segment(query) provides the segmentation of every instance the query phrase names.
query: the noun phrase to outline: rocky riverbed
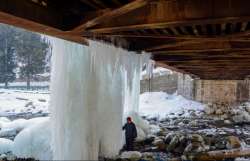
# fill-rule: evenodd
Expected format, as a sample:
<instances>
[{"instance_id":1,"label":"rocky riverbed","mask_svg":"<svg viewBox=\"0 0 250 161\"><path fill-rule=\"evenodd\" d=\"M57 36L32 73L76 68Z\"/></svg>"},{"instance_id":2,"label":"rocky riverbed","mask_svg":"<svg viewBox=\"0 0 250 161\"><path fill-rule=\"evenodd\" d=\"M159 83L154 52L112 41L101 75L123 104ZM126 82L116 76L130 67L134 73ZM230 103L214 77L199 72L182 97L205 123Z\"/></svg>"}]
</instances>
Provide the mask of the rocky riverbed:
<instances>
[{"instance_id":1,"label":"rocky riverbed","mask_svg":"<svg viewBox=\"0 0 250 161\"><path fill-rule=\"evenodd\" d=\"M142 141L136 142L134 152L121 152L120 156L112 160L131 160L135 161L138 160L151 161L166 160L175 161L174 159L184 161L195 160L195 155L212 151L239 149L239 148L243 149L250 148L250 125L248 117L250 111L249 104L242 104L236 109L230 109L230 111L221 108L219 112L214 109L208 109L212 107L210 105L203 111L198 112L193 110L188 110L189 116L185 113L181 112L171 114L164 119L150 118L144 118L152 125L160 126L160 130L156 133L148 137ZM250 161L250 158L246 158L242 157L235 160L240 161ZM228 158L223 161L232 161L235 159Z\"/></svg>"}]
</instances>

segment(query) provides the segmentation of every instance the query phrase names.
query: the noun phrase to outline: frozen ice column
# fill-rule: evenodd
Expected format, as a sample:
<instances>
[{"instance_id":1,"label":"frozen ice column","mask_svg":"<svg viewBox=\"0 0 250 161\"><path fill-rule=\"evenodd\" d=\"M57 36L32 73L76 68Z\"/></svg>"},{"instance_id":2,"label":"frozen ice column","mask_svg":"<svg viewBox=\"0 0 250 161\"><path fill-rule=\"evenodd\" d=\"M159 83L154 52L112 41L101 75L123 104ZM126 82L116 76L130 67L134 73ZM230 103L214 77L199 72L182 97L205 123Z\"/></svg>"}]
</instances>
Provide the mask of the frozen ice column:
<instances>
[{"instance_id":1,"label":"frozen ice column","mask_svg":"<svg viewBox=\"0 0 250 161\"><path fill-rule=\"evenodd\" d=\"M99 155L103 155L109 157L117 155L122 146L122 122L124 109L137 109L139 99L133 99L139 96L139 92L140 70L143 64L148 61L150 55L137 54L99 42L89 41L89 47L69 42L62 40L56 39L53 41L52 76L52 85L51 106L53 125L53 140L52 144L54 159L63 160L97 160Z\"/></svg>"}]
</instances>

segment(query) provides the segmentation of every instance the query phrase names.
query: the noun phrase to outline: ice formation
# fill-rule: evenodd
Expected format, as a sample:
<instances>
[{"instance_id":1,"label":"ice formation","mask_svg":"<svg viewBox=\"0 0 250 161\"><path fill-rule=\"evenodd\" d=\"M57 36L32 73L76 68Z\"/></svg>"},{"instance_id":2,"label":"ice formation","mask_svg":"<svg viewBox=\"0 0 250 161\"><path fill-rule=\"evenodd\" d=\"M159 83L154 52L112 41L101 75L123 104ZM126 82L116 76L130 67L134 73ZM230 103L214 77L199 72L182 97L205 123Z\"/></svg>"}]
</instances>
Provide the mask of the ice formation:
<instances>
[{"instance_id":1,"label":"ice formation","mask_svg":"<svg viewBox=\"0 0 250 161\"><path fill-rule=\"evenodd\" d=\"M140 73L142 65L149 60L149 54L137 54L99 42L89 41L89 47L56 39L54 45L52 62L53 70L52 68L51 106L53 125L52 135L53 157L58 160L97 160L100 155L111 157L117 155L123 144L122 133L122 126L125 113L138 110L138 106L140 86Z\"/></svg>"},{"instance_id":2,"label":"ice formation","mask_svg":"<svg viewBox=\"0 0 250 161\"><path fill-rule=\"evenodd\" d=\"M0 154L6 153L11 151L13 147L13 141L8 139L2 138L0 138Z\"/></svg>"},{"instance_id":3,"label":"ice formation","mask_svg":"<svg viewBox=\"0 0 250 161\"><path fill-rule=\"evenodd\" d=\"M50 146L51 136L51 131L50 120L47 116L46 118L36 118L36 122L33 118L33 125L31 125L25 129L23 130L15 137L12 151L17 157L22 158L34 158L40 160L51 160L52 158L52 151Z\"/></svg>"}]
</instances>

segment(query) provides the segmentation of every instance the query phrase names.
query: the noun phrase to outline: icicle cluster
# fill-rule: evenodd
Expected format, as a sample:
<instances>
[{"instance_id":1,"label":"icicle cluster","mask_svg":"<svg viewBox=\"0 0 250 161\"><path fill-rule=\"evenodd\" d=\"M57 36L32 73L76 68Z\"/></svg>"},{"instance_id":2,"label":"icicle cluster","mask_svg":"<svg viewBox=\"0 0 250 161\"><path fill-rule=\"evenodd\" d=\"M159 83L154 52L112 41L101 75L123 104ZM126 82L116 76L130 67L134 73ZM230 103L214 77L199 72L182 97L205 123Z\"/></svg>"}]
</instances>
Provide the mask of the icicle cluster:
<instances>
[{"instance_id":1,"label":"icicle cluster","mask_svg":"<svg viewBox=\"0 0 250 161\"><path fill-rule=\"evenodd\" d=\"M52 63L52 85L51 106L53 125L53 141L52 143L54 159L59 160L97 160L100 155L111 157L117 155L123 144L122 133L122 126L124 114L129 112L138 110L138 104L140 88L140 73L142 65L148 61L150 56L147 54L137 54L99 42L90 41L88 47L62 40L56 39L54 43Z\"/></svg>"}]
</instances>

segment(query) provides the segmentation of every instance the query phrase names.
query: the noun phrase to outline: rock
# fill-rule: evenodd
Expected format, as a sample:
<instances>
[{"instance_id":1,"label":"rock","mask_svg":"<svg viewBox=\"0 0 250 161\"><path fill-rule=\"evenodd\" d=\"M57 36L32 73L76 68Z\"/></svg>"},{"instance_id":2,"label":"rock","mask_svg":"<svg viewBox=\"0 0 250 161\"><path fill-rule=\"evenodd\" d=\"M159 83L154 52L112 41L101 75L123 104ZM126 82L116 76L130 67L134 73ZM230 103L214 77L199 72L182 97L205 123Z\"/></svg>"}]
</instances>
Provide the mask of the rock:
<instances>
[{"instance_id":1,"label":"rock","mask_svg":"<svg viewBox=\"0 0 250 161\"><path fill-rule=\"evenodd\" d=\"M44 99L38 99L39 102L46 102L46 100Z\"/></svg>"},{"instance_id":2,"label":"rock","mask_svg":"<svg viewBox=\"0 0 250 161\"><path fill-rule=\"evenodd\" d=\"M216 149L221 150L226 149L226 142L224 138L221 138L220 137L216 138L215 142L216 140L215 145Z\"/></svg>"},{"instance_id":3,"label":"rock","mask_svg":"<svg viewBox=\"0 0 250 161\"><path fill-rule=\"evenodd\" d=\"M152 153L144 152L146 153L142 153L142 159L141 157L140 161L145 161L143 160L148 161L154 161L154 157L153 157Z\"/></svg>"},{"instance_id":4,"label":"rock","mask_svg":"<svg viewBox=\"0 0 250 161\"><path fill-rule=\"evenodd\" d=\"M245 122L250 122L250 114L246 112L243 112L242 115L244 119Z\"/></svg>"},{"instance_id":5,"label":"rock","mask_svg":"<svg viewBox=\"0 0 250 161\"><path fill-rule=\"evenodd\" d=\"M183 122L179 122L178 125L179 126L184 126L185 124Z\"/></svg>"},{"instance_id":6,"label":"rock","mask_svg":"<svg viewBox=\"0 0 250 161\"><path fill-rule=\"evenodd\" d=\"M166 149L166 150L170 152L174 150L177 146L179 143L180 136L179 135L175 135L167 146Z\"/></svg>"},{"instance_id":7,"label":"rock","mask_svg":"<svg viewBox=\"0 0 250 161\"><path fill-rule=\"evenodd\" d=\"M190 143L186 148L185 147L184 154L193 153L198 153L206 151L206 148L204 144L197 142L192 142L194 143Z\"/></svg>"},{"instance_id":8,"label":"rock","mask_svg":"<svg viewBox=\"0 0 250 161\"><path fill-rule=\"evenodd\" d=\"M224 120L224 123L229 125L229 124L233 123L229 120Z\"/></svg>"},{"instance_id":9,"label":"rock","mask_svg":"<svg viewBox=\"0 0 250 161\"><path fill-rule=\"evenodd\" d=\"M227 137L227 142L226 147L227 149L240 148L241 147L241 143L239 138L235 136L231 136Z\"/></svg>"},{"instance_id":10,"label":"rock","mask_svg":"<svg viewBox=\"0 0 250 161\"><path fill-rule=\"evenodd\" d=\"M160 136L165 136L166 134L166 132L164 128L159 129L161 130L155 135Z\"/></svg>"},{"instance_id":11,"label":"rock","mask_svg":"<svg viewBox=\"0 0 250 161\"><path fill-rule=\"evenodd\" d=\"M33 102L30 102L26 103L25 107L32 106L33 106Z\"/></svg>"},{"instance_id":12,"label":"rock","mask_svg":"<svg viewBox=\"0 0 250 161\"><path fill-rule=\"evenodd\" d=\"M232 117L233 121L237 123L245 122L244 121L244 116L242 115L236 115Z\"/></svg>"},{"instance_id":13,"label":"rock","mask_svg":"<svg viewBox=\"0 0 250 161\"><path fill-rule=\"evenodd\" d=\"M168 145L167 143L166 150L166 151L171 152L182 154L186 146L187 142L187 138L185 137L186 136L180 133L176 133L172 139Z\"/></svg>"},{"instance_id":14,"label":"rock","mask_svg":"<svg viewBox=\"0 0 250 161\"><path fill-rule=\"evenodd\" d=\"M174 136L174 132L170 132L170 134L169 132L165 138L165 144L169 144Z\"/></svg>"},{"instance_id":15,"label":"rock","mask_svg":"<svg viewBox=\"0 0 250 161\"><path fill-rule=\"evenodd\" d=\"M212 107L206 106L205 108L205 112L207 115L211 115L214 114L215 111L214 110Z\"/></svg>"},{"instance_id":16,"label":"rock","mask_svg":"<svg viewBox=\"0 0 250 161\"><path fill-rule=\"evenodd\" d=\"M190 139L192 143L196 142L200 143L204 143L204 140L202 136L198 134L192 134L190 138Z\"/></svg>"},{"instance_id":17,"label":"rock","mask_svg":"<svg viewBox=\"0 0 250 161\"><path fill-rule=\"evenodd\" d=\"M149 137L148 137L144 140L144 144L147 144L145 145L150 144L155 140L155 137L153 136Z\"/></svg>"},{"instance_id":18,"label":"rock","mask_svg":"<svg viewBox=\"0 0 250 161\"><path fill-rule=\"evenodd\" d=\"M190 121L186 119L184 119L183 122L185 124L189 124Z\"/></svg>"},{"instance_id":19,"label":"rock","mask_svg":"<svg viewBox=\"0 0 250 161\"><path fill-rule=\"evenodd\" d=\"M159 139L157 140L155 140L152 144L158 148L160 150L165 150L166 149L166 145L163 140Z\"/></svg>"},{"instance_id":20,"label":"rock","mask_svg":"<svg viewBox=\"0 0 250 161\"><path fill-rule=\"evenodd\" d=\"M195 120L192 121L188 124L193 127L197 127L198 125L197 121Z\"/></svg>"},{"instance_id":21,"label":"rock","mask_svg":"<svg viewBox=\"0 0 250 161\"><path fill-rule=\"evenodd\" d=\"M250 105L248 103L245 108L248 113L250 113Z\"/></svg>"},{"instance_id":22,"label":"rock","mask_svg":"<svg viewBox=\"0 0 250 161\"><path fill-rule=\"evenodd\" d=\"M228 115L224 113L225 114L221 115L222 120L228 119Z\"/></svg>"},{"instance_id":23,"label":"rock","mask_svg":"<svg viewBox=\"0 0 250 161\"><path fill-rule=\"evenodd\" d=\"M223 113L222 109L217 109L215 112L216 115L222 115Z\"/></svg>"},{"instance_id":24,"label":"rock","mask_svg":"<svg viewBox=\"0 0 250 161\"><path fill-rule=\"evenodd\" d=\"M30 100L29 99L18 97L16 97L16 99L26 101Z\"/></svg>"},{"instance_id":25,"label":"rock","mask_svg":"<svg viewBox=\"0 0 250 161\"><path fill-rule=\"evenodd\" d=\"M159 126L155 125L150 125L150 130L152 134L156 134L161 131L161 128Z\"/></svg>"},{"instance_id":26,"label":"rock","mask_svg":"<svg viewBox=\"0 0 250 161\"><path fill-rule=\"evenodd\" d=\"M124 152L121 154L121 158L124 159L139 159L143 156L142 155L140 152L136 151L129 151L127 152L128 151Z\"/></svg>"},{"instance_id":27,"label":"rock","mask_svg":"<svg viewBox=\"0 0 250 161\"><path fill-rule=\"evenodd\" d=\"M245 143L248 145L250 145L250 138L246 138L248 139L245 139Z\"/></svg>"}]
</instances>

